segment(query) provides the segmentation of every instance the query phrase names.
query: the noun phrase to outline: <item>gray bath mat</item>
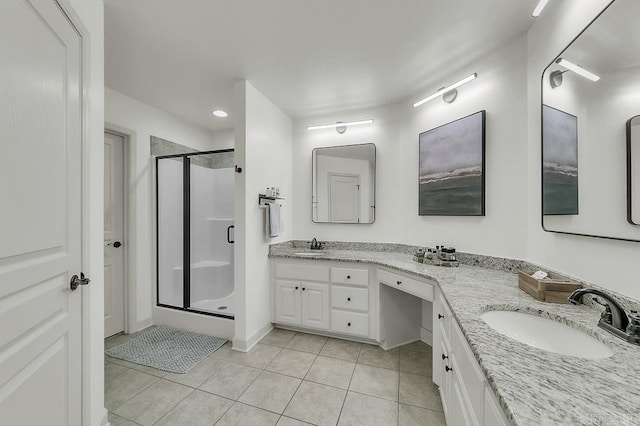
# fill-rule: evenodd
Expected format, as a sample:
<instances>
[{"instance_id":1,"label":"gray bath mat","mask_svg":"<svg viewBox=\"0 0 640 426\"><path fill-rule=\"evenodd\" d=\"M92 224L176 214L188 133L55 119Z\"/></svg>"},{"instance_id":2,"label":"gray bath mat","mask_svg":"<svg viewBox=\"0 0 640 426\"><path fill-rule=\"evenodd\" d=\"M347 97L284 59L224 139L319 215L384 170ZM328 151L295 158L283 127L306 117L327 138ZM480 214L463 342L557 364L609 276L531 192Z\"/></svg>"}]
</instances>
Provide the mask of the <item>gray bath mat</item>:
<instances>
[{"instance_id":1,"label":"gray bath mat","mask_svg":"<svg viewBox=\"0 0 640 426\"><path fill-rule=\"evenodd\" d=\"M207 356L221 347L225 343L226 339L186 331L164 326L159 326L126 342L105 351L108 356L174 373L185 373Z\"/></svg>"}]
</instances>

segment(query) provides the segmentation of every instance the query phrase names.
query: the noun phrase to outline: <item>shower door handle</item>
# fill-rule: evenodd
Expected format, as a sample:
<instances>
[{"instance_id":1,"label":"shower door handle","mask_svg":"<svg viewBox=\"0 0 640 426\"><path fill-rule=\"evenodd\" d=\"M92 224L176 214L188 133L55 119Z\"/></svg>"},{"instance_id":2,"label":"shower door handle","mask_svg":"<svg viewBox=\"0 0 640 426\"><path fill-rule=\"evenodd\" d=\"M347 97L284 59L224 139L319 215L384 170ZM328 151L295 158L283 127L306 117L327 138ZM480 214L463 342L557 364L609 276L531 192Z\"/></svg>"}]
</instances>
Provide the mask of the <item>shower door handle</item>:
<instances>
[{"instance_id":1,"label":"shower door handle","mask_svg":"<svg viewBox=\"0 0 640 426\"><path fill-rule=\"evenodd\" d=\"M236 241L232 241L230 237L230 232L233 227L234 229L234 225L232 225L227 228L227 242L230 244L232 244Z\"/></svg>"}]
</instances>

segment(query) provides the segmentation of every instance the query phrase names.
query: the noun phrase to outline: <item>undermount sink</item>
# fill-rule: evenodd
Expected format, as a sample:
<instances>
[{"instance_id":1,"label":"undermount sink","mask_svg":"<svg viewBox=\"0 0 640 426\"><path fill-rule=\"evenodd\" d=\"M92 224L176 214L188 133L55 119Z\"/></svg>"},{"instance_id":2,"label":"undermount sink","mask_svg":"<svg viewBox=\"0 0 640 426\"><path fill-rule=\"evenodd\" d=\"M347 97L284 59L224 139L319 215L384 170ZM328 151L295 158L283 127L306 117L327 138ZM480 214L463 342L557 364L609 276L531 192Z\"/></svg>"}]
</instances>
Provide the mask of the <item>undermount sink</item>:
<instances>
[{"instance_id":1,"label":"undermount sink","mask_svg":"<svg viewBox=\"0 0 640 426\"><path fill-rule=\"evenodd\" d=\"M556 321L538 316L520 312L503 310L501 311L488 311L480 315L484 322L499 333L517 341L547 351L587 359L600 359L609 357L614 354L606 345L585 333L579 330Z\"/></svg>"},{"instance_id":2,"label":"undermount sink","mask_svg":"<svg viewBox=\"0 0 640 426\"><path fill-rule=\"evenodd\" d=\"M294 255L299 256L322 256L327 254L327 252L318 251L316 252L298 252L294 253Z\"/></svg>"}]
</instances>

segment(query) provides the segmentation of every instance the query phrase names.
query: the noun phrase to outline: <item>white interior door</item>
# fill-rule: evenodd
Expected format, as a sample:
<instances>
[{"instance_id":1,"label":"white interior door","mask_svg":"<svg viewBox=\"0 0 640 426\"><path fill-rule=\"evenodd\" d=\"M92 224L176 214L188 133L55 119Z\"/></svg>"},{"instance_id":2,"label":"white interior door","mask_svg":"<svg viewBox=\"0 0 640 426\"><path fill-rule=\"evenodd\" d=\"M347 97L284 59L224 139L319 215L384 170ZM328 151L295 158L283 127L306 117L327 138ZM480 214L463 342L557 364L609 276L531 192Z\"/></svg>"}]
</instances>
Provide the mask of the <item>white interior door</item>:
<instances>
[{"instance_id":1,"label":"white interior door","mask_svg":"<svg viewBox=\"0 0 640 426\"><path fill-rule=\"evenodd\" d=\"M330 174L329 178L330 184L329 204L330 216L330 222L349 223L359 223L360 203L360 191L359 176L335 174Z\"/></svg>"},{"instance_id":2,"label":"white interior door","mask_svg":"<svg viewBox=\"0 0 640 426\"><path fill-rule=\"evenodd\" d=\"M82 233L81 212L82 171L81 134L82 127L81 82L81 37L54 0L1 0L0 5L0 163L0 354L0 423L4 425L80 425L82 401L81 386L82 359L81 322L81 290L71 291L69 283L73 274L80 274Z\"/></svg>"},{"instance_id":3,"label":"white interior door","mask_svg":"<svg viewBox=\"0 0 640 426\"><path fill-rule=\"evenodd\" d=\"M124 238L124 191L123 164L124 140L122 136L105 132L104 139L104 242L105 246L104 253L104 316L105 338L124 331L125 297L124 249L123 244Z\"/></svg>"}]
</instances>

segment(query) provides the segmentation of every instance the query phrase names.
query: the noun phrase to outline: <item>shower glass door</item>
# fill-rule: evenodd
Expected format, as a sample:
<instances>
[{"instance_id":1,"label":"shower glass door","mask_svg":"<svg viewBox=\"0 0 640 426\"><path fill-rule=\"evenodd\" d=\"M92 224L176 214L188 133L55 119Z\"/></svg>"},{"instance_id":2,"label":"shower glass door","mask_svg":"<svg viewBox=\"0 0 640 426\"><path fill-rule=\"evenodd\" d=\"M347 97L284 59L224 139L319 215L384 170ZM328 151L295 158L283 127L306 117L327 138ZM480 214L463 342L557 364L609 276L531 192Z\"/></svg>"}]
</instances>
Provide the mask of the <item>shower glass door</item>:
<instances>
[{"instance_id":1,"label":"shower glass door","mask_svg":"<svg viewBox=\"0 0 640 426\"><path fill-rule=\"evenodd\" d=\"M234 316L233 296L234 284L233 246L234 230L234 181L233 152L223 152L190 157L190 291L189 295L190 307L195 310L227 316Z\"/></svg>"}]
</instances>

